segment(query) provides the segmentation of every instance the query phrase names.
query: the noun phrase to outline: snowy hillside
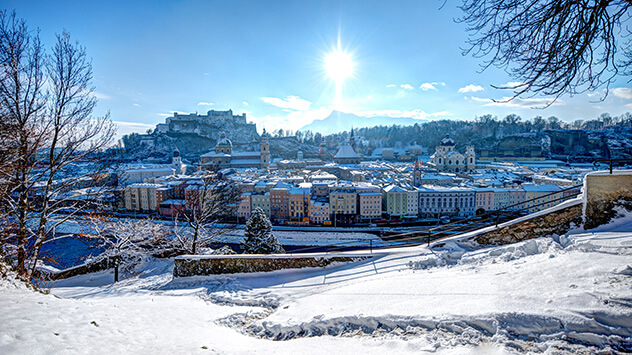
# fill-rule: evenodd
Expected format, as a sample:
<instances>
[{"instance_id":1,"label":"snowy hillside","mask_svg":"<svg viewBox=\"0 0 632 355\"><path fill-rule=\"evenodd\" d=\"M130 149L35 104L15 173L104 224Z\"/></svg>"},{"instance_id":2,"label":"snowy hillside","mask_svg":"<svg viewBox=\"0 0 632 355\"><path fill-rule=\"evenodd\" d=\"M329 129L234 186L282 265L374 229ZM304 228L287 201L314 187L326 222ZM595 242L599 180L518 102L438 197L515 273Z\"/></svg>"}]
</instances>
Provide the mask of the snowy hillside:
<instances>
[{"instance_id":1,"label":"snowy hillside","mask_svg":"<svg viewBox=\"0 0 632 355\"><path fill-rule=\"evenodd\" d=\"M372 260L320 269L289 270L248 275L243 274L172 279L170 262L146 265L145 274L110 286L111 275L105 272L58 282L47 296L5 283L0 284L0 353L189 353L210 351L220 353L408 353L431 352L448 353L583 352L632 351L632 220L628 218L588 233L580 230L565 236L537 239L505 246L483 248L464 241L451 240L439 248L420 247L395 250Z\"/></svg>"}]
</instances>

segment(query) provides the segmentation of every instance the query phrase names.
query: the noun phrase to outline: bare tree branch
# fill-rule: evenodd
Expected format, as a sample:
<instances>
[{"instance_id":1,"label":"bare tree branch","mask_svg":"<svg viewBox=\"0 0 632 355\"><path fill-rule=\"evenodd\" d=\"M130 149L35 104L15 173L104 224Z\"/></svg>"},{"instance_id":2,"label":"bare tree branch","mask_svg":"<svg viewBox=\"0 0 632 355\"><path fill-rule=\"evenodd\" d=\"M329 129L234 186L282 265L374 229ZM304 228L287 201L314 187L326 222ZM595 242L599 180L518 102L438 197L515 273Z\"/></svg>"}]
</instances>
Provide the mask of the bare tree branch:
<instances>
[{"instance_id":1,"label":"bare tree branch","mask_svg":"<svg viewBox=\"0 0 632 355\"><path fill-rule=\"evenodd\" d=\"M618 75L632 75L632 54L630 50L630 29L623 26L630 18L631 0L464 0L460 7L465 14L459 21L467 24L470 34L469 47L463 52L485 60L482 66L482 71L493 65L504 69L520 83L512 85L501 85L496 88L513 90L514 94L509 100L522 96L542 95L552 97L547 106L565 94L573 95L596 90L605 86L607 96L608 88Z\"/></svg>"}]
</instances>

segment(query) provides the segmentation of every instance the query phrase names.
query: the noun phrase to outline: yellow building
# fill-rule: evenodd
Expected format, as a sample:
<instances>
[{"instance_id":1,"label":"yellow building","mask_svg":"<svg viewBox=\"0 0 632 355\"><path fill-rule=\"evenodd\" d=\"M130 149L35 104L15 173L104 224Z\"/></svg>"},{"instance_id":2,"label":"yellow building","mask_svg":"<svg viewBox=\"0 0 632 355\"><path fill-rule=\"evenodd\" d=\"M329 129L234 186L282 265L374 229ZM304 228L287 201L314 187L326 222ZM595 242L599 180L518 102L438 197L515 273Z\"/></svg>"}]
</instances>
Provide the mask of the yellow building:
<instances>
[{"instance_id":1,"label":"yellow building","mask_svg":"<svg viewBox=\"0 0 632 355\"><path fill-rule=\"evenodd\" d=\"M152 212L157 210L158 206L164 199L163 194L159 194L158 191L164 185L145 183L137 183L126 186L124 191L125 209L131 211L143 211Z\"/></svg>"},{"instance_id":2,"label":"yellow building","mask_svg":"<svg viewBox=\"0 0 632 355\"><path fill-rule=\"evenodd\" d=\"M310 195L310 188L304 187L294 187L289 190L288 194L289 210L289 218L290 222L296 222L309 223L309 215L310 207L309 209Z\"/></svg>"},{"instance_id":3,"label":"yellow building","mask_svg":"<svg viewBox=\"0 0 632 355\"><path fill-rule=\"evenodd\" d=\"M554 201L563 197L562 193L550 195L549 194L560 191L560 187L556 185L545 185L523 184L522 187L525 192L525 200L530 201L525 203L524 207L528 207L528 212L531 213L539 211L556 205L562 202L562 200Z\"/></svg>"}]
</instances>

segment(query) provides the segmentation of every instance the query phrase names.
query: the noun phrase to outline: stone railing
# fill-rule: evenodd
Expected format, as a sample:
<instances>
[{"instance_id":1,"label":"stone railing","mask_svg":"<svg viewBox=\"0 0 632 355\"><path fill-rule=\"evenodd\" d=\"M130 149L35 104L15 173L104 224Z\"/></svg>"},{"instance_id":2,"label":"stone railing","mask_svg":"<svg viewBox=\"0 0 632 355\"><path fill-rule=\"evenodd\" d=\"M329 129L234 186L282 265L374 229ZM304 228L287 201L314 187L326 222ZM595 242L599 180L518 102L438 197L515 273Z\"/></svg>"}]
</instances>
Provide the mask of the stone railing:
<instances>
[{"instance_id":1,"label":"stone railing","mask_svg":"<svg viewBox=\"0 0 632 355\"><path fill-rule=\"evenodd\" d=\"M479 234L473 238L480 244L493 244L500 245L514 243L529 239L554 235L561 235L566 233L573 227L579 227L582 223L582 201L578 199L567 207L559 209L517 222L506 225L488 232Z\"/></svg>"},{"instance_id":2,"label":"stone railing","mask_svg":"<svg viewBox=\"0 0 632 355\"><path fill-rule=\"evenodd\" d=\"M611 173L604 171L595 172L586 175L585 180L585 189L586 193L585 208L585 220L584 229L591 229L601 225L609 223L619 212L623 212L623 210L632 211L632 170L615 170Z\"/></svg>"},{"instance_id":3,"label":"stone railing","mask_svg":"<svg viewBox=\"0 0 632 355\"><path fill-rule=\"evenodd\" d=\"M184 255L176 258L173 273L174 277L181 277L201 275L226 274L256 272L262 272L286 269L312 267L324 267L330 264L340 262L351 262L363 260L376 256L378 254L360 253L338 253L334 254L320 253L311 253L307 254L272 254L268 255L252 254L222 255L205 255L201 256L193 255Z\"/></svg>"}]
</instances>

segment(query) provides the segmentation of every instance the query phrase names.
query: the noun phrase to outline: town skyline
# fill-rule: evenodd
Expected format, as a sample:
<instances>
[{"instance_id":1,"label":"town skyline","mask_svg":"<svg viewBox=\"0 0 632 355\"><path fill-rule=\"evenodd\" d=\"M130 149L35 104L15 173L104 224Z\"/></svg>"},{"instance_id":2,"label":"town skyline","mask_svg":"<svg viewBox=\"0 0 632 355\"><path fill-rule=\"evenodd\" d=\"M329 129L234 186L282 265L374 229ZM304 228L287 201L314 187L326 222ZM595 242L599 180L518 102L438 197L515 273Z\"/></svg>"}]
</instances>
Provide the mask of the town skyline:
<instances>
[{"instance_id":1,"label":"town skyline","mask_svg":"<svg viewBox=\"0 0 632 355\"><path fill-rule=\"evenodd\" d=\"M605 111L614 116L632 110L632 89L623 77L611 85L609 95L601 102L602 91L572 96L565 95L548 108L542 109L548 98L542 97L521 98L508 102L494 102L510 96L512 91L494 89L491 85L502 85L513 80L501 69L491 67L479 74L482 59L461 55L467 39L465 25L453 21L461 15L456 3L437 2L384 4L373 2L333 2L311 3L271 2L263 4L252 2L219 3L215 2L155 3L144 2L107 4L88 3L77 6L70 2L9 1L6 7L25 19L32 30L40 27L43 44L49 48L56 33L66 30L85 47L93 63L95 94L100 101L94 114L103 115L108 111L119 128L118 136L133 132L143 133L176 112L187 113L232 109L237 114L245 113L261 133L263 128L272 131L279 128L297 130L337 110L367 117L376 116L410 117L424 120L447 119L471 120L478 116L489 114L501 117L514 113L524 118L556 116L565 121L594 118ZM339 51L346 54L353 64L344 82L337 83L327 66L327 58Z\"/></svg>"}]
</instances>

